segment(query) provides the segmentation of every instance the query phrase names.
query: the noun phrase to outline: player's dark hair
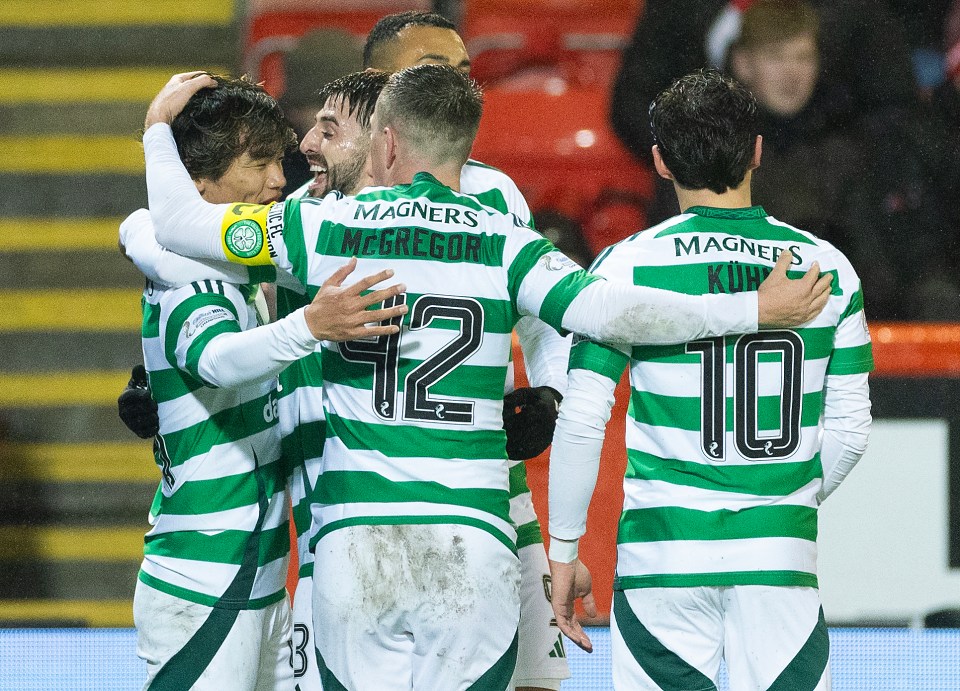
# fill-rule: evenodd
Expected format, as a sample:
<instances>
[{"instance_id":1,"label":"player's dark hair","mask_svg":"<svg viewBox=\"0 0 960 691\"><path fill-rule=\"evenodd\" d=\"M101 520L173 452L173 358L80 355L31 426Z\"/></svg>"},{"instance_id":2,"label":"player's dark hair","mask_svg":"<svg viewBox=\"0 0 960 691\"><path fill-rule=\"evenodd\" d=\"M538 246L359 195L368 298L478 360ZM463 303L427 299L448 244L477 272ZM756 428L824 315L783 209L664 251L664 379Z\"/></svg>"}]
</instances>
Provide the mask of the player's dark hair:
<instances>
[{"instance_id":1,"label":"player's dark hair","mask_svg":"<svg viewBox=\"0 0 960 691\"><path fill-rule=\"evenodd\" d=\"M758 131L757 105L753 95L743 85L715 70L700 70L683 77L658 95L650 107L650 124L654 140L665 163L679 185L687 190L708 189L719 194L742 183L753 159L755 142Z\"/></svg>"},{"instance_id":2,"label":"player's dark hair","mask_svg":"<svg viewBox=\"0 0 960 691\"><path fill-rule=\"evenodd\" d=\"M467 160L477 131L482 113L483 100L480 88L474 81L452 66L446 65L424 64L403 69L391 76L383 90L377 105L379 124L393 126L397 132L438 163L460 159L461 164Z\"/></svg>"},{"instance_id":3,"label":"player's dark hair","mask_svg":"<svg viewBox=\"0 0 960 691\"><path fill-rule=\"evenodd\" d=\"M350 74L337 79L327 84L318 91L319 101L322 104L332 99L335 103L346 105L350 116L355 117L362 128L366 130L370 129L370 118L380 94L390 77L389 73L373 70L367 70Z\"/></svg>"},{"instance_id":4,"label":"player's dark hair","mask_svg":"<svg viewBox=\"0 0 960 691\"><path fill-rule=\"evenodd\" d=\"M203 89L190 98L183 110L175 117L171 125L180 157L192 179L206 178L215 181L219 180L235 160L246 152L252 160L277 159L297 146L296 135L288 124L279 105L264 89L244 78L231 78L214 76L218 87Z\"/></svg>"},{"instance_id":5,"label":"player's dark hair","mask_svg":"<svg viewBox=\"0 0 960 691\"><path fill-rule=\"evenodd\" d=\"M378 50L384 45L397 39L398 33L411 26L423 26L441 28L456 31L455 25L440 14L413 10L397 13L385 16L376 23L368 35L363 50L363 65L366 69L372 65L374 52Z\"/></svg>"}]
</instances>

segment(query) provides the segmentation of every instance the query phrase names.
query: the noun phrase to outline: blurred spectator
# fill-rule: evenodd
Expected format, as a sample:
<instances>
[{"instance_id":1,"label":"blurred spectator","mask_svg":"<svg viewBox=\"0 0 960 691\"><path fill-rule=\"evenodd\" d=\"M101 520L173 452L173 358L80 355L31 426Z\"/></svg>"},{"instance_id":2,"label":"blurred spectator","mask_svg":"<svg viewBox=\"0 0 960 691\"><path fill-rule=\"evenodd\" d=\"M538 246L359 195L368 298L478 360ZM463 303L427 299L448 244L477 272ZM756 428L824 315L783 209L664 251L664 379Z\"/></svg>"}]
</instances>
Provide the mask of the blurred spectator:
<instances>
[{"instance_id":1,"label":"blurred spectator","mask_svg":"<svg viewBox=\"0 0 960 691\"><path fill-rule=\"evenodd\" d=\"M581 226L567 215L557 210L546 208L534 213L535 227L540 233L571 259L584 268L588 268L593 260L593 254L584 238Z\"/></svg>"},{"instance_id":2,"label":"blurred spectator","mask_svg":"<svg viewBox=\"0 0 960 691\"><path fill-rule=\"evenodd\" d=\"M300 140L313 125L316 113L322 105L317 96L319 89L335 79L362 69L362 43L358 37L342 29L319 29L307 33L298 41L296 47L284 56L284 90L279 100L288 121ZM297 189L311 177L305 157L296 149L285 155L283 165L287 183L283 191L284 196Z\"/></svg>"},{"instance_id":3,"label":"blurred spectator","mask_svg":"<svg viewBox=\"0 0 960 691\"><path fill-rule=\"evenodd\" d=\"M897 307L899 278L876 229L879 218L861 174L867 162L859 138L831 122L829 104L838 97L818 78L820 57L818 46L819 17L809 3L795 0L757 0L743 13L740 36L731 49L730 64L733 75L751 89L758 101L759 131L763 138L762 166L753 175L754 198L772 215L827 239L843 251L861 273L872 314L889 314Z\"/></svg>"},{"instance_id":4,"label":"blurred spectator","mask_svg":"<svg viewBox=\"0 0 960 691\"><path fill-rule=\"evenodd\" d=\"M924 161L927 133L923 130L909 52L902 27L886 4L862 0L810 0L819 17L819 77L801 112L788 118L769 112L781 121L771 137L771 158L765 141L763 167L773 167L774 157L787 143L810 138L810 131L842 137L836 143L854 141L860 150L849 152L855 163L852 167L842 151L833 151L829 140L818 143L822 151L829 151L848 176L837 194L854 196L836 201L848 218L859 208L866 209L860 223L842 229L848 237L862 233L861 244L883 248L899 270L890 272L886 262L859 264L860 274L875 277L866 292L871 314L877 318L915 318L927 316L916 304L914 287L940 271L933 267L944 251L945 236L940 209L932 196ZM613 93L612 120L616 132L635 155L649 161L652 142L646 115L651 99L677 77L707 64L729 67L730 45L739 38L743 12L761 0L647 0L622 64ZM671 190L658 186L656 198L648 210L649 225L676 213ZM767 190L756 189L755 199L784 221L813 229L815 223L779 210ZM810 174L841 178L816 158L805 164L800 157L792 166L811 165ZM778 188L781 197L794 192L788 188ZM833 228L832 237L839 237L840 228ZM794 88L791 98L803 96ZM876 261L882 253L870 252Z\"/></svg>"},{"instance_id":5,"label":"blurred spectator","mask_svg":"<svg viewBox=\"0 0 960 691\"><path fill-rule=\"evenodd\" d=\"M914 74L922 97L928 98L931 91L942 83L944 78L944 62L941 47L942 28L951 0L886 0L891 12L903 23L907 42L912 54Z\"/></svg>"}]
</instances>

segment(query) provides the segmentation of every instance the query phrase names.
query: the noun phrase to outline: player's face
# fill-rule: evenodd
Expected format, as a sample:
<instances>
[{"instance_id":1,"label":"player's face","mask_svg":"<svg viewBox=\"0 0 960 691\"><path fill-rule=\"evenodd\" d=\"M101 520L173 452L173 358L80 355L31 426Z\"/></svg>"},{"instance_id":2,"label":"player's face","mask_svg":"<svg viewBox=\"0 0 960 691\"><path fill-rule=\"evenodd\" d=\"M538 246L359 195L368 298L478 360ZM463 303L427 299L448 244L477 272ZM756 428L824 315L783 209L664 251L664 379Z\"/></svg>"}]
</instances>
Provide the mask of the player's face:
<instances>
[{"instance_id":1,"label":"player's face","mask_svg":"<svg viewBox=\"0 0 960 691\"><path fill-rule=\"evenodd\" d=\"M205 200L212 203L244 202L262 204L281 200L282 190L286 182L282 169L282 157L263 159L252 159L247 151L234 160L221 178L214 182L206 178L200 178L197 182L197 187Z\"/></svg>"},{"instance_id":2,"label":"player's face","mask_svg":"<svg viewBox=\"0 0 960 691\"><path fill-rule=\"evenodd\" d=\"M336 190L348 195L355 194L370 182L366 164L370 143L370 133L363 128L354 116L350 114L346 99L330 98L317 114L314 127L304 136L300 149L307 159L314 178L307 190L310 197L321 197L331 190Z\"/></svg>"},{"instance_id":3,"label":"player's face","mask_svg":"<svg viewBox=\"0 0 960 691\"><path fill-rule=\"evenodd\" d=\"M382 54L383 64L374 65L378 69L389 72L395 72L405 68L421 64L446 64L457 68L466 74L470 72L470 61L462 40L456 31L439 27L425 26L409 26L398 33L396 39L387 45Z\"/></svg>"},{"instance_id":4,"label":"player's face","mask_svg":"<svg viewBox=\"0 0 960 691\"><path fill-rule=\"evenodd\" d=\"M811 97L818 78L819 66L819 57L815 38L811 35L802 35L795 38L746 51L734 63L737 75L753 92L760 103L770 111L781 116L792 116L802 110Z\"/></svg>"}]
</instances>

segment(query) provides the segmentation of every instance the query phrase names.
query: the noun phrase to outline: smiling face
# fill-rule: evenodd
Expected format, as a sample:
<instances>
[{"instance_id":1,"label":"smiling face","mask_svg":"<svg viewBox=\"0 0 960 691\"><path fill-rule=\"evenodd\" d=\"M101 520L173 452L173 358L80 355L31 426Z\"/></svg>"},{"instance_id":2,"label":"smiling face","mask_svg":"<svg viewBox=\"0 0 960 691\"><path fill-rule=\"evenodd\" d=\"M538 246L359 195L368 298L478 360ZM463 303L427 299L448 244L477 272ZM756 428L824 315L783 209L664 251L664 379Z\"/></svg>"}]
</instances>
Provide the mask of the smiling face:
<instances>
[{"instance_id":1,"label":"smiling face","mask_svg":"<svg viewBox=\"0 0 960 691\"><path fill-rule=\"evenodd\" d=\"M322 109L317 113L315 126L304 136L300 149L307 159L315 178L308 188L308 196L321 197L333 189L352 196L369 183L369 177L365 169L370 145L370 132L361 126L356 117L350 113L346 99L333 97L327 100Z\"/></svg>"},{"instance_id":2,"label":"smiling face","mask_svg":"<svg viewBox=\"0 0 960 691\"><path fill-rule=\"evenodd\" d=\"M198 178L195 183L203 198L210 203L244 202L248 203L263 204L280 200L282 196L282 189L286 183L282 168L282 157L262 159L252 159L248 150L232 161L224 174L215 181L208 178Z\"/></svg>"},{"instance_id":3,"label":"smiling face","mask_svg":"<svg viewBox=\"0 0 960 691\"><path fill-rule=\"evenodd\" d=\"M389 41L376 52L370 66L386 72L395 72L407 67L422 64L445 64L453 66L466 74L470 72L470 61L461 38L455 30L431 26L411 25L400 31L393 40Z\"/></svg>"}]
</instances>

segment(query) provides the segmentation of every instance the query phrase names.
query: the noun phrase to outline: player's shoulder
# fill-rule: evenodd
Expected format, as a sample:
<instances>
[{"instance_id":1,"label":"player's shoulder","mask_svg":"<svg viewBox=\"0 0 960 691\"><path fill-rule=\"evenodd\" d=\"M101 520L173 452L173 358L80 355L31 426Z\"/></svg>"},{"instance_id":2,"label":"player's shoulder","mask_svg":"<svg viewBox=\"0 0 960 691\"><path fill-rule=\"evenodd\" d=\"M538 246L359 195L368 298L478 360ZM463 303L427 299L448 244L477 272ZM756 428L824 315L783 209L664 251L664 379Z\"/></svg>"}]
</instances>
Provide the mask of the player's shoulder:
<instances>
[{"instance_id":1,"label":"player's shoulder","mask_svg":"<svg viewBox=\"0 0 960 691\"><path fill-rule=\"evenodd\" d=\"M649 228L640 230L605 248L599 252L590 267L590 271L601 274L615 272L620 268L634 266L647 263L658 254L662 254L665 247L672 246L669 240L666 240L669 231L679 226L689 219L689 215L682 214L665 220Z\"/></svg>"},{"instance_id":2,"label":"player's shoulder","mask_svg":"<svg viewBox=\"0 0 960 691\"><path fill-rule=\"evenodd\" d=\"M802 229L768 215L765 219L771 226L780 230L794 255L799 258L799 265L809 267L814 261L818 262L823 270L840 270L856 274L850 262L843 252L827 240L811 232Z\"/></svg>"}]
</instances>

